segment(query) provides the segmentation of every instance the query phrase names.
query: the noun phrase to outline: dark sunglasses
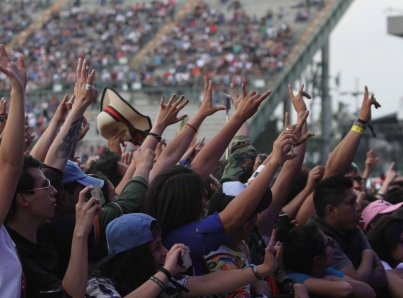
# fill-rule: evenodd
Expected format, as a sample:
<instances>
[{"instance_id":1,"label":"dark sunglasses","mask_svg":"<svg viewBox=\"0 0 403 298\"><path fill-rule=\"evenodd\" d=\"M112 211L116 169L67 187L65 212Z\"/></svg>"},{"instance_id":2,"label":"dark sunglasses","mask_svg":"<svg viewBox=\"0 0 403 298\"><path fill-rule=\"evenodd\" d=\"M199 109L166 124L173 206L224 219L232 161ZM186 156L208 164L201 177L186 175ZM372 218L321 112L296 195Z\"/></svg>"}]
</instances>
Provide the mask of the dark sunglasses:
<instances>
[{"instance_id":1,"label":"dark sunglasses","mask_svg":"<svg viewBox=\"0 0 403 298\"><path fill-rule=\"evenodd\" d=\"M360 184L364 184L366 182L366 178L360 177L359 175L358 177L346 176L346 177L351 179L354 184L354 180L355 181Z\"/></svg>"}]
</instances>

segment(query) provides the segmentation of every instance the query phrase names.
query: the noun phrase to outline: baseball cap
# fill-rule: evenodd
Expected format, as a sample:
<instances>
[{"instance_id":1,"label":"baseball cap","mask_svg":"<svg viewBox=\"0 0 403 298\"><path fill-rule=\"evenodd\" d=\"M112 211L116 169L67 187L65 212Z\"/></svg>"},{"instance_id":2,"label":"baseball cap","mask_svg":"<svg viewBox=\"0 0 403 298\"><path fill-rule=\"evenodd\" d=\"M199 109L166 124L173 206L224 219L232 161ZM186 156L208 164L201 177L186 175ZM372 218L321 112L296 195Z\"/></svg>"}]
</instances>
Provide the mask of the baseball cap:
<instances>
[{"instance_id":1,"label":"baseball cap","mask_svg":"<svg viewBox=\"0 0 403 298\"><path fill-rule=\"evenodd\" d=\"M379 214L387 214L392 212L400 208L403 204L403 202L396 204L392 204L386 201L382 200L377 200L375 201L370 203L362 212L362 218L365 220L364 231L372 220Z\"/></svg>"},{"instance_id":2,"label":"baseball cap","mask_svg":"<svg viewBox=\"0 0 403 298\"><path fill-rule=\"evenodd\" d=\"M109 223L106 229L106 236L108 247L108 255L114 255L132 248L140 246L151 241L158 236L162 234L156 220L152 217L148 215L140 213L132 213L130 214L126 214L119 217ZM157 229L153 229L155 233L151 230L151 226L154 221L156 223Z\"/></svg>"},{"instance_id":3,"label":"baseball cap","mask_svg":"<svg viewBox=\"0 0 403 298\"><path fill-rule=\"evenodd\" d=\"M70 182L76 181L79 183L84 186L92 186L96 184L97 184L102 188L104 184L104 181L87 175L81 170L77 164L69 160L68 161L65 168L65 169L63 173L62 183L65 184L72 183Z\"/></svg>"},{"instance_id":4,"label":"baseball cap","mask_svg":"<svg viewBox=\"0 0 403 298\"><path fill-rule=\"evenodd\" d=\"M231 182L226 182L221 185L213 195L210 200L209 203L208 215L211 215L217 212L219 213L223 211L230 202L246 188L245 184L238 181L233 181ZM272 199L272 195L271 188L268 186L266 191L262 197L258 205L255 209L253 213L254 214L260 213L269 207L271 203Z\"/></svg>"}]
</instances>

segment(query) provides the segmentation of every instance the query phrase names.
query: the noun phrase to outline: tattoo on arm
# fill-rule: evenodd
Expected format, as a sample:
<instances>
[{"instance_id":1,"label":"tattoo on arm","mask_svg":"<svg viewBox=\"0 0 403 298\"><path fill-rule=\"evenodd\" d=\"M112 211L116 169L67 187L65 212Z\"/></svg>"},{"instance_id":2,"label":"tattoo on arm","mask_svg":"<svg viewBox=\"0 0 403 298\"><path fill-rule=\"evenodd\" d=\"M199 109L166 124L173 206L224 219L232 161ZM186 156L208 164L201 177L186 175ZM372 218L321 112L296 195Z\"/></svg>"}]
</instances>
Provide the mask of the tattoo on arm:
<instances>
[{"instance_id":1,"label":"tattoo on arm","mask_svg":"<svg viewBox=\"0 0 403 298\"><path fill-rule=\"evenodd\" d=\"M62 143L58 146L56 150L55 155L58 159L63 159L67 157L68 157L74 142L74 140L80 127L79 125L80 123L80 118L72 123L70 128L66 134L64 135Z\"/></svg>"}]
</instances>

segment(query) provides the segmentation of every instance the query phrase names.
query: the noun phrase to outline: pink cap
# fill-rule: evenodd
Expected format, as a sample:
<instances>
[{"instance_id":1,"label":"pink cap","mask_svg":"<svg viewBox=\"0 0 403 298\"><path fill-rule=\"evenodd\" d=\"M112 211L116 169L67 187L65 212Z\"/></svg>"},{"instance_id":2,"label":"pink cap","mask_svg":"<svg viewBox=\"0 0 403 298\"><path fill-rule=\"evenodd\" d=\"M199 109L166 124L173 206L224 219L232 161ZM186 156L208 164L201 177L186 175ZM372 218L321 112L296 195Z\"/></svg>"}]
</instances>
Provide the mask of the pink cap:
<instances>
[{"instance_id":1,"label":"pink cap","mask_svg":"<svg viewBox=\"0 0 403 298\"><path fill-rule=\"evenodd\" d=\"M386 201L382 200L377 200L375 201L370 203L362 212L362 217L365 222L364 229L365 231L368 225L373 219L373 218L379 214L385 214L390 213L396 210L402 206L403 202L396 204L392 204Z\"/></svg>"}]
</instances>

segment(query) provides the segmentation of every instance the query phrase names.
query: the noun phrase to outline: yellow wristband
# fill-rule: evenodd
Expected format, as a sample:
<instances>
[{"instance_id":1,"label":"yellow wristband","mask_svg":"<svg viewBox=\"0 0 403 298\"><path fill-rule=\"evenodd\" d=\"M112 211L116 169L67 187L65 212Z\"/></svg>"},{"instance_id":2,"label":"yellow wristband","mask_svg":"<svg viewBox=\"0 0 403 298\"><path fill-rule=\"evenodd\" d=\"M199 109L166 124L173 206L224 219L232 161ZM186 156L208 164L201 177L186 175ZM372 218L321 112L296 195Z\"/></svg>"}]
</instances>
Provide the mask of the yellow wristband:
<instances>
[{"instance_id":1,"label":"yellow wristband","mask_svg":"<svg viewBox=\"0 0 403 298\"><path fill-rule=\"evenodd\" d=\"M351 129L351 131L354 131L362 135L364 133L364 129L362 127L355 125L353 125Z\"/></svg>"}]
</instances>

